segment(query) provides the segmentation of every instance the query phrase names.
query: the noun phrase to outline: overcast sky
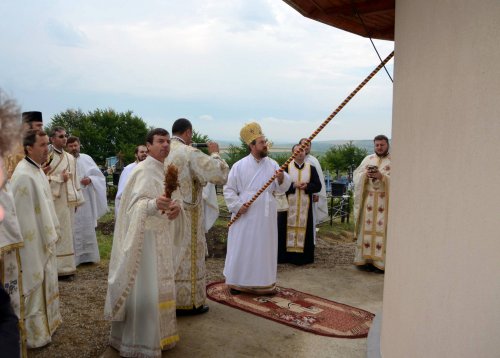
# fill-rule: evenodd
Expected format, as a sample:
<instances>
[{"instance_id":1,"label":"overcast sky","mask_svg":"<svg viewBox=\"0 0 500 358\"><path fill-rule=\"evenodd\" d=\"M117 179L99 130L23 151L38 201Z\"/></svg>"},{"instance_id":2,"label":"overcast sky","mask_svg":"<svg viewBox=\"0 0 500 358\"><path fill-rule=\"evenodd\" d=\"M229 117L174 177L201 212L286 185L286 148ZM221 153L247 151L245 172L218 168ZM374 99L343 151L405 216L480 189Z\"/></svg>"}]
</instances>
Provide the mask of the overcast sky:
<instances>
[{"instance_id":1,"label":"overcast sky","mask_svg":"<svg viewBox=\"0 0 500 358\"><path fill-rule=\"evenodd\" d=\"M379 63L369 40L305 18L281 0L146 0L136 1L112 0L56 1L2 0L0 4L1 21L0 28L0 86L21 105L23 111L41 110L46 122L55 114L70 108L88 110L110 108L120 111L131 110L150 125L170 129L174 120L183 117L190 119L195 129L213 139L236 140L244 123L255 121L260 123L266 135L275 142L292 142L301 137L307 137ZM339 114L316 140L347 139L369 139L380 133L391 134L392 84L383 69ZM375 41L383 59L392 51L395 43L388 41ZM393 61L387 66L392 76Z\"/></svg>"}]
</instances>

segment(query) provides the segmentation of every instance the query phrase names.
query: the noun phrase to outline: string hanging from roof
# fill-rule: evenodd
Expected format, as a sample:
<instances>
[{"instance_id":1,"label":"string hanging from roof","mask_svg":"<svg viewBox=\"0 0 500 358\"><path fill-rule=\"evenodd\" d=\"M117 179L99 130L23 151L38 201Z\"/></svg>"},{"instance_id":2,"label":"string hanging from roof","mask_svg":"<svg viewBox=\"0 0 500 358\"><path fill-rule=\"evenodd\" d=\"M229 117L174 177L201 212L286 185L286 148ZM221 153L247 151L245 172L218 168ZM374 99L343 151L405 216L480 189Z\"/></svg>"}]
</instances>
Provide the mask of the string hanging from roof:
<instances>
[{"instance_id":1,"label":"string hanging from roof","mask_svg":"<svg viewBox=\"0 0 500 358\"><path fill-rule=\"evenodd\" d=\"M369 39L380 61L382 62L382 59L376 46L372 39L371 34L366 25L358 10L354 1L355 0L351 0L351 4L353 12L359 19L366 33L366 35ZM386 67L384 65L384 69L391 82L393 82L393 80Z\"/></svg>"},{"instance_id":2,"label":"string hanging from roof","mask_svg":"<svg viewBox=\"0 0 500 358\"><path fill-rule=\"evenodd\" d=\"M276 172L252 198L242 206L250 207L255 201L273 182L276 178L278 174L284 171L292 160L294 160L298 153L306 147L321 131L345 106L379 71L382 68L391 60L394 55L394 51L392 51L350 94L343 101L323 122L294 152L292 155ZM233 219L228 224L228 228L238 220L241 214L237 213Z\"/></svg>"}]
</instances>

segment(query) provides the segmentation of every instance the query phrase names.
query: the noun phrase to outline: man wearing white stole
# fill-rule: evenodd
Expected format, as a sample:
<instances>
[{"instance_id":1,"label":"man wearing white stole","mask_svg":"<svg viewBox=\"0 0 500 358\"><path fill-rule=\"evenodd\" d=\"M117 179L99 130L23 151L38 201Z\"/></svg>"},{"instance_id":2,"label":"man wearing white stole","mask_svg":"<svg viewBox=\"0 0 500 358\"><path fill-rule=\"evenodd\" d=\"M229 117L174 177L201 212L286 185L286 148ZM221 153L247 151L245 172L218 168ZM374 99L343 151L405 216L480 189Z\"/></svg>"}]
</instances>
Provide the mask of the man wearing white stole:
<instances>
[{"instance_id":1,"label":"man wearing white stole","mask_svg":"<svg viewBox=\"0 0 500 358\"><path fill-rule=\"evenodd\" d=\"M76 272L75 255L74 249L73 236L74 215L76 207L82 205L84 201L80 188L80 184L76 172L76 165L75 158L64 150L66 144L67 138L65 129L61 127L54 127L51 131L51 136L52 150L49 156L49 162L50 168L47 173L54 200L54 205L61 229L61 236L56 245L57 251L57 257L58 273L59 277L73 276Z\"/></svg>"},{"instance_id":2,"label":"man wearing white stole","mask_svg":"<svg viewBox=\"0 0 500 358\"><path fill-rule=\"evenodd\" d=\"M220 157L218 144L214 142L207 143L209 155L191 146L192 142L193 131L191 122L183 117L175 121L172 126L172 141L170 154L165 161L165 165L174 164L179 170L180 191L183 199L183 207L185 211L189 230L185 232L185 240L189 248L185 253L180 266L176 273L176 300L178 315L188 315L205 313L210 308L205 304L206 298L206 284L205 279L206 275L205 256L207 252L205 234L205 208L218 206L215 195L209 206L205 205L203 197L203 188L209 183L222 185L226 183L229 170L227 163ZM210 200L210 195L205 197Z\"/></svg>"},{"instance_id":3,"label":"man wearing white stole","mask_svg":"<svg viewBox=\"0 0 500 358\"><path fill-rule=\"evenodd\" d=\"M285 232L278 236L283 242L279 242L279 246L278 250L283 252L278 254L278 257L284 257L284 262L300 265L308 264L314 262L314 238L315 224L313 214L313 195L321 190L322 186L321 182L315 167L304 161L305 157L305 152L302 148L292 162L288 166L286 170L292 180L292 184L286 194L288 201L287 223ZM292 147L292 153L301 145L297 144Z\"/></svg>"},{"instance_id":4,"label":"man wearing white stole","mask_svg":"<svg viewBox=\"0 0 500 358\"><path fill-rule=\"evenodd\" d=\"M285 193L291 183L288 173L280 172L277 177L257 199L249 207L245 205L279 169L279 165L273 160L268 157L268 143L258 123L253 122L244 126L240 132L241 139L249 146L250 154L233 165L229 174L228 181L223 190L227 206L233 217L238 213L242 216L230 226L228 234L227 253L223 272L232 294L237 294L242 291L258 294L268 294L274 292L276 282L277 270L278 237L277 228L277 203L273 193Z\"/></svg>"},{"instance_id":5,"label":"man wearing white stole","mask_svg":"<svg viewBox=\"0 0 500 358\"><path fill-rule=\"evenodd\" d=\"M108 288L105 305L105 317L112 321L110 345L120 352L120 356L131 357L161 357L162 350L173 348L179 339L176 323L175 282L175 270L183 253L183 237L186 223L179 190L174 191L171 199L165 196L164 181L165 177L164 162L169 153L170 139L169 134L165 129L155 128L147 134L147 146L149 154L145 160L139 163L129 177L121 199L121 206L115 228L108 278Z\"/></svg>"},{"instance_id":6,"label":"man wearing white stole","mask_svg":"<svg viewBox=\"0 0 500 358\"><path fill-rule=\"evenodd\" d=\"M391 160L389 152L389 141L387 137L383 135L379 135L374 138L374 145L375 153L365 157L358 168L354 171L354 209L356 244L356 248L354 264L358 266L362 266L369 270L378 269L381 273L385 268L386 238L387 229L388 211L390 187L390 178Z\"/></svg>"},{"instance_id":7,"label":"man wearing white stole","mask_svg":"<svg viewBox=\"0 0 500 358\"><path fill-rule=\"evenodd\" d=\"M40 167L48 160L48 136L42 131L30 130L24 134L23 144L25 149L26 157L17 165L11 178L12 190L20 228L24 241L24 247L20 249L20 254L22 269L22 281L24 297L25 323L28 349L41 347L51 342L51 337L62 321L59 309L59 297L56 252L56 243L59 238L59 223L56 215L50 186L47 177Z\"/></svg>"},{"instance_id":8,"label":"man wearing white stole","mask_svg":"<svg viewBox=\"0 0 500 358\"><path fill-rule=\"evenodd\" d=\"M100 262L100 258L95 229L97 226L97 220L107 212L106 180L94 161L90 156L80 152L80 141L78 137L70 136L67 141L67 150L75 157L76 161L78 179L80 183L84 200L84 204L78 207L75 213L73 233L74 240L75 258L76 266L86 262L95 263Z\"/></svg>"}]
</instances>

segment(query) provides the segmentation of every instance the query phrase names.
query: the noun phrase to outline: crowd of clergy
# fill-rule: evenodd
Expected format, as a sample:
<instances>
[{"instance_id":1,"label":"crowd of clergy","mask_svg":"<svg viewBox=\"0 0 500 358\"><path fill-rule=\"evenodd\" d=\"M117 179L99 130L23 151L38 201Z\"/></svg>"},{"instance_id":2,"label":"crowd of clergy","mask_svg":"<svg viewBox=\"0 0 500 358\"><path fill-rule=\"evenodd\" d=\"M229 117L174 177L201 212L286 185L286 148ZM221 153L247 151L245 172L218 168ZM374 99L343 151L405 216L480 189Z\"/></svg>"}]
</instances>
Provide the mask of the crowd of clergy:
<instances>
[{"instance_id":1,"label":"crowd of clergy","mask_svg":"<svg viewBox=\"0 0 500 358\"><path fill-rule=\"evenodd\" d=\"M207 154L192 145L193 127L189 120L181 118L173 123L171 131L160 128L152 129L135 151L136 161L125 167L121 175L115 202L115 223L104 312L105 318L111 321L110 345L124 357L160 357L162 351L174 347L179 340L176 316L201 314L210 310L206 303L206 233L219 215L215 185L223 186L223 195L229 211L235 220L229 228L226 259L223 273L231 295L246 293L265 295L275 292L278 262L299 265L313 263L317 225L328 217L327 197L323 174L318 159L312 155L310 141L305 137L290 149L296 156L283 171L269 155L269 143L260 125L254 122L244 125L239 135L248 147L249 154L230 168L220 155L217 142L206 142ZM105 178L93 159L80 151L80 139L67 134L65 128L53 127L49 133L44 133L42 112L23 112L21 129L15 108L5 101L0 104L0 185L0 311L2 318L0 329L0 345L7 356L26 356L28 349L42 347L51 342L52 336L63 320L59 308L58 280L72 280L79 264L96 263L100 260L95 230L98 219L108 211ZM389 141L384 135L374 139L375 154L366 157L354 174L355 187L356 245L355 265L383 270L385 258L385 236L390 178Z\"/></svg>"},{"instance_id":2,"label":"crowd of clergy","mask_svg":"<svg viewBox=\"0 0 500 358\"><path fill-rule=\"evenodd\" d=\"M18 320L19 355L25 356L28 348L40 348L51 342L51 337L62 321L59 309L59 296L58 279L73 280L78 265L85 263L96 263L100 260L95 229L99 218L107 211L106 187L105 179L92 158L80 152L80 140L76 137L68 137L64 127L54 127L48 134L43 131L43 119L41 111L22 112L22 128L17 118L13 120L8 108L2 102L2 141L11 143L2 154L2 174L5 166L6 179L2 178L3 187L0 193L0 202L5 214L0 227L1 277L2 286L9 295L12 310Z\"/></svg>"}]
</instances>

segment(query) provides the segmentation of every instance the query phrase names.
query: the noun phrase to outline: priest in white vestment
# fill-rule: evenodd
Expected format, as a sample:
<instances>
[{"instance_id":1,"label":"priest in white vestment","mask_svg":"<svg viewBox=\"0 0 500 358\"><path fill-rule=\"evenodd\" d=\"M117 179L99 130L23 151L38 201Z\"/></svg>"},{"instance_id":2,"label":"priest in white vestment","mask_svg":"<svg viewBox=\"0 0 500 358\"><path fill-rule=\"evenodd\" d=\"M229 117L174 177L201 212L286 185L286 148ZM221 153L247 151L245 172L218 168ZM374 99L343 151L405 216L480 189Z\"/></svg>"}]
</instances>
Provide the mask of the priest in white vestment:
<instances>
[{"instance_id":1,"label":"priest in white vestment","mask_svg":"<svg viewBox=\"0 0 500 358\"><path fill-rule=\"evenodd\" d=\"M176 274L176 302L179 315L201 314L208 311L208 307L205 303L206 299L206 285L205 278L206 274L205 259L207 248L205 236L206 228L203 195L203 188L208 183L218 184L222 185L226 183L229 170L227 163L220 157L218 144L212 141L207 144L209 155L191 146L193 131L190 121L184 118L180 118L173 123L172 130L173 134L172 138L171 151L164 164L174 164L179 170L180 191L183 198L183 207L185 211L189 229L185 233L185 241L190 246L190 250L186 250L180 266ZM216 204L212 200L212 206Z\"/></svg>"},{"instance_id":2,"label":"priest in white vestment","mask_svg":"<svg viewBox=\"0 0 500 358\"><path fill-rule=\"evenodd\" d=\"M28 348L36 348L44 346L51 342L51 337L62 321L59 309L59 297L56 252L56 243L59 237L59 225L54 206L49 181L40 166L48 160L48 137L44 132L29 130L24 137L24 145L27 156L16 166L11 179L12 189L19 225L25 246L20 249L20 256L22 268L22 281L24 297L25 327L26 331Z\"/></svg>"},{"instance_id":3,"label":"priest in white vestment","mask_svg":"<svg viewBox=\"0 0 500 358\"><path fill-rule=\"evenodd\" d=\"M310 153L311 149L311 143L309 142L305 149L306 156L305 158L305 162L310 164L315 167L319 177L322 187L319 193L313 194L313 215L315 226L328 219L328 206L326 190L325 180L323 172L320 164L318 159ZM303 144L303 142L307 141L307 138L302 138L298 144ZM314 238L316 243L316 230L314 230Z\"/></svg>"},{"instance_id":4,"label":"priest in white vestment","mask_svg":"<svg viewBox=\"0 0 500 358\"><path fill-rule=\"evenodd\" d=\"M278 220L286 220L286 226L278 221L278 262L285 262L297 265L302 265L314 262L314 236L315 228L313 212L313 195L321 190L322 185L315 167L309 163L305 162L305 149L300 149L295 158L288 166L285 170L289 174L292 184L286 194L288 202L288 208L286 215L280 216ZM294 153L301 145L297 144L291 149Z\"/></svg>"},{"instance_id":5,"label":"priest in white vestment","mask_svg":"<svg viewBox=\"0 0 500 358\"><path fill-rule=\"evenodd\" d=\"M106 180L104 176L97 166L93 159L88 155L80 153L80 140L76 137L70 137L67 141L67 150L76 158L77 170L77 175L80 181L81 189L85 203L77 208L75 214L73 235L74 237L75 261L77 266L87 262L96 263L100 261L100 258L95 229L97 226L97 220L107 212Z\"/></svg>"},{"instance_id":6,"label":"priest in white vestment","mask_svg":"<svg viewBox=\"0 0 500 358\"><path fill-rule=\"evenodd\" d=\"M268 156L268 150L267 141L259 125L254 122L244 126L240 133L242 140L249 146L250 154L233 165L229 174L228 182L224 187L224 196L227 206L233 217L238 213L242 216L230 226L228 234L227 249L224 271L226 283L234 294L242 291L260 294L272 293L275 288L277 272L277 252L278 248L277 217L277 204L272 192L285 193L290 186L291 181L287 173L281 172L268 188L249 206L245 205L263 186L275 173L279 168L278 164Z\"/></svg>"},{"instance_id":7,"label":"priest in white vestment","mask_svg":"<svg viewBox=\"0 0 500 358\"><path fill-rule=\"evenodd\" d=\"M5 356L26 357L26 335L24 327L24 297L22 289L21 264L19 251L24 245L12 195L7 180L7 172L4 166L4 158L14 145L20 136L21 127L18 123L19 109L14 101L5 96L0 88L0 146L0 313L1 320L0 325L0 346Z\"/></svg>"},{"instance_id":8,"label":"priest in white vestment","mask_svg":"<svg viewBox=\"0 0 500 358\"><path fill-rule=\"evenodd\" d=\"M50 140L52 144L48 164L50 168L47 173L52 192L56 212L60 225L61 231L61 235L56 245L57 251L57 257L58 273L59 277L73 276L76 272L76 268L73 235L74 215L76 206L81 206L84 202L76 172L76 165L75 158L64 150L67 139L66 130L61 127L53 127Z\"/></svg>"},{"instance_id":9,"label":"priest in white vestment","mask_svg":"<svg viewBox=\"0 0 500 358\"><path fill-rule=\"evenodd\" d=\"M171 199L165 196L164 182L165 176L164 161L169 152L170 137L166 130L158 128L149 132L147 140L149 155L145 160L139 163L131 174L124 190L115 230L109 270L108 285L105 307L105 317L112 321L110 344L124 357L161 357L162 350L173 348L179 339L176 323L175 282L175 269L178 265L183 253L183 237L186 224L179 190L174 191Z\"/></svg>"},{"instance_id":10,"label":"priest in white vestment","mask_svg":"<svg viewBox=\"0 0 500 358\"><path fill-rule=\"evenodd\" d=\"M121 196L128 180L128 177L137 164L145 159L146 159L148 153L146 145L138 145L135 149L134 153L136 160L132 163L128 164L121 172L118 184L116 197L115 198L115 219L117 218L120 205Z\"/></svg>"},{"instance_id":11,"label":"priest in white vestment","mask_svg":"<svg viewBox=\"0 0 500 358\"><path fill-rule=\"evenodd\" d=\"M375 153L365 157L360 165L354 172L354 209L356 244L354 264L358 266L363 266L370 270L374 268L383 271L385 267L386 241L390 184L390 178L391 160L389 152L389 142L387 137L383 135L375 136L374 143Z\"/></svg>"}]
</instances>

